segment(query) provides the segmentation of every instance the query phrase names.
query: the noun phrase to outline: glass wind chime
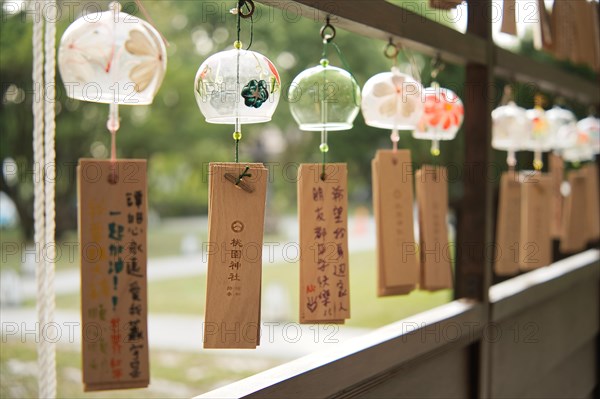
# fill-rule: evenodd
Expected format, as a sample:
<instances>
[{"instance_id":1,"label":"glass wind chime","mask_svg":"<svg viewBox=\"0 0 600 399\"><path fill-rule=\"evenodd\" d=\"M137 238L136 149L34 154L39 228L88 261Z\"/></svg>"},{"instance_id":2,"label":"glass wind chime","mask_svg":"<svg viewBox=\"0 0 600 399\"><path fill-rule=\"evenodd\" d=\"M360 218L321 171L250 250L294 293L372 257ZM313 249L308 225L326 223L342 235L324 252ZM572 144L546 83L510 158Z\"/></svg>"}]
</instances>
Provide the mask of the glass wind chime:
<instances>
[{"instance_id":1,"label":"glass wind chime","mask_svg":"<svg viewBox=\"0 0 600 399\"><path fill-rule=\"evenodd\" d=\"M399 131L411 131L415 129L423 113L422 86L414 77L406 73L401 72L397 62L400 48L390 39L383 52L385 57L392 61L391 70L374 75L364 84L361 108L366 125L391 130L390 138L392 142L392 150L377 150L375 157L372 161L372 175L373 205L377 237L377 250L378 296L406 295L419 285L419 261L414 252L404 251L405 245L416 246L414 235L412 168L410 149L397 149L400 138ZM401 268L398 259L403 259Z\"/></svg>"},{"instance_id":2,"label":"glass wind chime","mask_svg":"<svg viewBox=\"0 0 600 399\"><path fill-rule=\"evenodd\" d=\"M360 89L354 77L349 70L342 53L338 46L333 41L336 34L335 28L329 23L329 16L325 25L321 28L320 32L323 42L322 57L318 65L305 70L295 77L290 87L288 95L292 115L302 131L321 131L321 142L318 148L322 154L323 166L326 162L329 149L328 142L328 132L348 130L352 128L354 120L358 114L361 96ZM328 53L331 46L335 49L346 69L330 65Z\"/></svg>"},{"instance_id":3,"label":"glass wind chime","mask_svg":"<svg viewBox=\"0 0 600 399\"><path fill-rule=\"evenodd\" d=\"M207 287L204 341L204 348L255 348L259 344L260 308L260 294L262 259L260 254L251 257L241 256L246 244L262 247L268 172L262 163L239 163L239 143L242 138L242 125L269 122L279 102L281 82L279 74L273 63L265 56L249 49L252 41L253 17L255 6L252 0L237 1L231 12L237 17L237 38L230 50L222 51L211 56L200 65L195 78L194 93L199 108L208 123L234 125L233 137L235 144L235 162L211 162L209 180L209 242L224 243L227 256L215 253L208 254ZM243 20L250 20L250 44L245 50L240 38ZM242 340L225 332L234 330L240 326L256 325L257 329L244 334Z\"/></svg>"},{"instance_id":4,"label":"glass wind chime","mask_svg":"<svg viewBox=\"0 0 600 399\"><path fill-rule=\"evenodd\" d=\"M543 95L537 94L534 100L534 108L526 111L526 115L532 124L531 129L525 143L525 149L529 150L534 152L533 168L537 171L541 171L543 167L542 153L551 151L554 143L546 112L543 107L545 100Z\"/></svg>"},{"instance_id":5,"label":"glass wind chime","mask_svg":"<svg viewBox=\"0 0 600 399\"><path fill-rule=\"evenodd\" d=\"M492 111L492 147L497 150L507 152L507 157L506 161L510 170L514 170L517 164L516 153L525 149L525 141L529 136L532 129L532 122L527 116L526 110L520 107L515 103L513 89L510 85L506 85L504 89L504 94L501 105Z\"/></svg>"},{"instance_id":6,"label":"glass wind chime","mask_svg":"<svg viewBox=\"0 0 600 399\"><path fill-rule=\"evenodd\" d=\"M439 141L444 140L453 140L462 125L464 117L464 107L462 102L458 95L451 90L446 88L442 88L436 80L438 75L445 67L438 56L433 61L433 65L431 73L432 82L430 87L424 89L423 95L425 103L423 115L417 127L413 132L413 137L417 139L431 140L432 143L430 152L435 157L440 155Z\"/></svg>"},{"instance_id":7,"label":"glass wind chime","mask_svg":"<svg viewBox=\"0 0 600 399\"><path fill-rule=\"evenodd\" d=\"M145 387L149 382L146 283L147 190L146 183L146 160L117 159L116 134L120 126L118 105L150 105L163 80L167 64L165 44L159 32L147 22L123 12L119 3L112 2L108 11L88 14L72 23L63 34L58 53L58 66L69 97L78 100L109 104L109 117L106 125L111 134L111 155L109 160L80 159L78 169L78 212L82 279L82 316L83 330L91 324L105 332L112 333L112 343L109 337L98 346L97 336L91 341L84 333L82 349L83 382L85 391ZM102 256L91 256L89 248L95 248ZM127 334L128 340L119 340L118 334Z\"/></svg>"},{"instance_id":8,"label":"glass wind chime","mask_svg":"<svg viewBox=\"0 0 600 399\"><path fill-rule=\"evenodd\" d=\"M411 75L401 72L397 64L400 48L390 40L384 51L384 56L394 62L390 71L377 74L371 77L363 86L362 112L366 125L384 129L391 129L390 137L394 150L397 150L400 137L399 131L413 131L417 126L423 114L422 85Z\"/></svg>"},{"instance_id":9,"label":"glass wind chime","mask_svg":"<svg viewBox=\"0 0 600 399\"><path fill-rule=\"evenodd\" d=\"M342 52L334 42L336 31L327 18L327 22L320 30L323 46L322 57L318 65L302 72L293 80L288 95L291 113L302 131L321 131L321 142L319 147L322 157L322 164L301 164L298 173L298 214L300 229L300 323L322 323L326 322L343 323L350 315L347 222L347 169L344 163L327 163L328 144L327 137L329 131L351 130L360 105L360 88L345 62ZM328 58L328 53L331 48L335 50L346 69L332 66ZM335 248L336 257L326 255L331 248Z\"/></svg>"},{"instance_id":10,"label":"glass wind chime","mask_svg":"<svg viewBox=\"0 0 600 399\"><path fill-rule=\"evenodd\" d=\"M58 67L69 97L78 100L109 104L110 109L107 127L111 134L111 160L116 160L116 134L120 126L118 109L118 105L150 105L163 80L166 70L167 60L164 42L159 32L149 23L121 11L121 6L117 1L109 4L109 11L94 13L78 19L68 27L62 37L58 53Z\"/></svg>"},{"instance_id":11,"label":"glass wind chime","mask_svg":"<svg viewBox=\"0 0 600 399\"><path fill-rule=\"evenodd\" d=\"M239 1L237 7L232 9L231 13L237 15L237 40L232 44L234 48L214 54L204 61L200 66L195 77L194 92L197 103L207 122L217 124L228 124L234 126L233 138L236 145L235 162L239 162L239 143L242 138L242 125L269 122L279 102L281 82L279 74L273 63L265 55L244 48L240 40L241 24L242 19L252 19L255 8L253 1Z\"/></svg>"}]
</instances>

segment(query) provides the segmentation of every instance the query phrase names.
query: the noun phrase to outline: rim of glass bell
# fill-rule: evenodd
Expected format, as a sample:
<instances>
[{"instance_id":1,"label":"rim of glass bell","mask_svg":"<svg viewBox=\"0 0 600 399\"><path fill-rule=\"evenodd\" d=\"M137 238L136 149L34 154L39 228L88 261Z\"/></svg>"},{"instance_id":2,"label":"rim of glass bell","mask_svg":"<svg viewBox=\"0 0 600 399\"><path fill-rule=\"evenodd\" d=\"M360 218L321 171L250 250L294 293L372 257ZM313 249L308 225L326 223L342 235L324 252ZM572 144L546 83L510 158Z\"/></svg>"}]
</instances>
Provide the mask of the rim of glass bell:
<instances>
[{"instance_id":1,"label":"rim of glass bell","mask_svg":"<svg viewBox=\"0 0 600 399\"><path fill-rule=\"evenodd\" d=\"M307 131L342 131L352 129L354 121L360 111L360 105L362 97L360 87L352 74L348 71L342 68L329 64L328 60L324 59L320 64L306 69L301 72L293 79L288 92L288 100L290 104L290 110L294 119L298 125L300 130ZM337 118L341 120L331 120L329 117L332 112L327 112L330 107L325 107L327 117L325 122L320 120L305 122L296 108L302 105L295 94L300 87L300 82L304 79L323 73L327 73L329 71L339 74L350 82L353 88L352 99L353 105L347 113L344 118ZM323 112L321 108L318 111L319 118L323 117ZM309 95L300 89L300 96ZM320 91L326 92L319 84ZM328 104L326 101L322 104Z\"/></svg>"},{"instance_id":2,"label":"rim of glass bell","mask_svg":"<svg viewBox=\"0 0 600 399\"><path fill-rule=\"evenodd\" d=\"M247 124L262 123L270 121L280 100L281 88L280 76L275 66L269 58L262 54L255 51L235 48L215 53L202 62L197 71L194 82L194 94L198 106L207 123L220 124ZM238 85L237 72L237 65L240 59L240 79ZM221 74L225 69L227 74Z\"/></svg>"},{"instance_id":3,"label":"rim of glass bell","mask_svg":"<svg viewBox=\"0 0 600 399\"><path fill-rule=\"evenodd\" d=\"M363 94L361 107L365 123L369 126L385 129L406 130L415 130L423 114L424 108L423 87L412 75L402 72L395 66L389 71L383 72L376 74L369 78L363 87ZM385 95L378 96L373 93L377 84L382 83L375 81L382 80L393 80L394 77L408 78L408 84L414 85L418 90L410 95L412 99L418 100L411 103L414 108L411 112L412 116L398 116L398 110L400 106L396 97L399 93L399 88L396 83L393 83L392 91ZM377 110L373 111L368 109L369 105L373 105L369 101L373 97L379 98L384 97L391 97L380 104ZM381 107L386 104L390 109L395 107L395 111L392 115L382 116ZM376 118L371 113L376 112L382 119ZM393 103L397 105L389 105Z\"/></svg>"},{"instance_id":4,"label":"rim of glass bell","mask_svg":"<svg viewBox=\"0 0 600 399\"><path fill-rule=\"evenodd\" d=\"M108 10L87 14L77 19L66 29L61 38L58 54L58 67L66 88L67 96L79 100L101 103L131 105L144 105L151 104L162 83L167 68L167 58L165 44L159 32L148 22L122 11L121 4L117 2L110 2Z\"/></svg>"}]
</instances>

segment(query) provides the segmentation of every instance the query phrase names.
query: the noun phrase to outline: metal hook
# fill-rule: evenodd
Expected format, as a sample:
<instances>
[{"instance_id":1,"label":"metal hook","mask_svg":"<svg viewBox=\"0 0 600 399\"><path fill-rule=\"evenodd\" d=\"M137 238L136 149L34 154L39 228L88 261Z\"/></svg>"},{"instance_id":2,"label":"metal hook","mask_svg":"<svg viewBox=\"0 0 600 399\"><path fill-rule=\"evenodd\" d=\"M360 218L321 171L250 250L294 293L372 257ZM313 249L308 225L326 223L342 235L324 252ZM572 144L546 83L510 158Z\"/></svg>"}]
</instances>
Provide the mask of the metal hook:
<instances>
[{"instance_id":1,"label":"metal hook","mask_svg":"<svg viewBox=\"0 0 600 399\"><path fill-rule=\"evenodd\" d=\"M255 11L255 5L253 1L251 0L239 0L238 5L237 12L239 13L240 17L246 19L251 17ZM249 12L245 13L242 10L243 5L244 7L245 5Z\"/></svg>"},{"instance_id":2,"label":"metal hook","mask_svg":"<svg viewBox=\"0 0 600 399\"><path fill-rule=\"evenodd\" d=\"M390 37L389 41L385 48L384 49L384 54L386 58L396 60L400 50L399 46L394 43L392 38Z\"/></svg>"},{"instance_id":3,"label":"metal hook","mask_svg":"<svg viewBox=\"0 0 600 399\"><path fill-rule=\"evenodd\" d=\"M435 57L432 59L431 64L432 68L431 73L431 77L432 79L436 79L439 73L441 72L445 69L445 65L441 58L441 54L437 53Z\"/></svg>"},{"instance_id":4,"label":"metal hook","mask_svg":"<svg viewBox=\"0 0 600 399\"><path fill-rule=\"evenodd\" d=\"M334 27L330 24L330 18L328 15L326 19L326 24L322 26L320 30L320 34L322 38L324 43L329 43L334 39L336 35L336 31ZM329 33L327 33L327 29L328 30L332 31Z\"/></svg>"}]
</instances>

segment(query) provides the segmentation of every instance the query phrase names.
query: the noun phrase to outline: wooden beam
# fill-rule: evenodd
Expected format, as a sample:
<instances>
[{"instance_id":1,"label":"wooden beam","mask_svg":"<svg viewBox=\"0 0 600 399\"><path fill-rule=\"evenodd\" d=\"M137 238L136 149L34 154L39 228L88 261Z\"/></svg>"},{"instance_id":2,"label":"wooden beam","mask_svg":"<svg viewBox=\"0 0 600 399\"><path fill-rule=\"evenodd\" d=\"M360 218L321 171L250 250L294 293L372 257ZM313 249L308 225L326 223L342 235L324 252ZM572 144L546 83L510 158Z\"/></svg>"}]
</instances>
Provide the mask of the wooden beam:
<instances>
[{"instance_id":1,"label":"wooden beam","mask_svg":"<svg viewBox=\"0 0 600 399\"><path fill-rule=\"evenodd\" d=\"M392 37L407 47L431 56L439 53L444 60L452 63L463 64L467 62L486 63L485 41L473 34L463 34L449 27L445 26L407 9L395 5L382 0L301 0L297 1L281 0L257 0L260 2L283 10L287 13L293 13L317 21L324 22L327 15L331 15L331 23L336 27L365 36L387 41Z\"/></svg>"},{"instance_id":2,"label":"wooden beam","mask_svg":"<svg viewBox=\"0 0 600 399\"><path fill-rule=\"evenodd\" d=\"M550 92L561 96L570 98L583 104L596 106L600 105L600 94L598 78L595 82L585 79L571 73L566 72L555 66L533 60L528 57L522 56L501 48L495 46L495 63L494 71L497 75L502 76L510 80L515 80L524 83L530 83L541 90Z\"/></svg>"}]
</instances>

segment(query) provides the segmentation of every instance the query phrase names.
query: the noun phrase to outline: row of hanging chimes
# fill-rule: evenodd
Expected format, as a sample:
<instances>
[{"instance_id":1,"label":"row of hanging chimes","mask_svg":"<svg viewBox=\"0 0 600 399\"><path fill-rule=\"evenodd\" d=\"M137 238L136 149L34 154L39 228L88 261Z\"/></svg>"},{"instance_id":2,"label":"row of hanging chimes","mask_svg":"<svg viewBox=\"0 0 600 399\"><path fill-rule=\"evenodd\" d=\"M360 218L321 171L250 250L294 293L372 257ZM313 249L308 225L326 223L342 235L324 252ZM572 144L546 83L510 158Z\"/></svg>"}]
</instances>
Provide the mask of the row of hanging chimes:
<instances>
[{"instance_id":1,"label":"row of hanging chimes","mask_svg":"<svg viewBox=\"0 0 600 399\"><path fill-rule=\"evenodd\" d=\"M443 168L424 166L416 175L417 202L419 207L419 224L420 236L419 245L415 245L413 218L413 176L410 150L398 150L399 130L413 130L414 138L432 140L431 154L435 157L440 154L439 141L453 139L462 123L463 115L462 101L452 92L442 88L434 81L430 87L423 90L421 84L408 74L400 72L396 64L399 48L390 40L384 51L386 57L393 60L392 72L379 73L368 80L363 90L362 109L366 124L376 127L391 129L392 150L378 150L372 162L373 200L377 232L378 296L407 294L419 285L422 289L433 290L452 287L451 264L446 220L447 210L447 177ZM431 75L434 80L444 66L437 57L433 62Z\"/></svg>"},{"instance_id":2,"label":"row of hanging chimes","mask_svg":"<svg viewBox=\"0 0 600 399\"><path fill-rule=\"evenodd\" d=\"M495 272L499 275L511 275L550 264L552 260L552 239L560 239L560 252L569 253L584 249L588 241L593 240L595 223L586 219L586 215L597 215L597 183L595 166L587 166L568 173L565 181L565 161L577 165L594 157L594 151L590 143L593 132L598 127L595 118L586 118L578 123L573 113L566 109L556 106L546 112L542 107L543 99L541 95L536 95L534 108L527 111L514 104L511 87L507 85L502 105L493 111L492 147L508 152L507 163L510 170L502 175L499 190L499 203L496 234ZM515 152L520 150L534 151L534 171L517 173ZM542 173L542 153L550 150L548 173Z\"/></svg>"},{"instance_id":3,"label":"row of hanging chimes","mask_svg":"<svg viewBox=\"0 0 600 399\"><path fill-rule=\"evenodd\" d=\"M263 55L243 48L240 38L241 19L252 18L254 3L249 1L240 1L232 11L237 17L238 36L233 49L212 55L200 65L195 80L195 96L199 107L207 122L234 125L235 162L209 163L208 257L206 303L204 325L204 348L255 348L260 342L260 316L263 236L268 172L262 163L239 163L239 143L242 138L242 124L270 122L280 97L280 77L272 62Z\"/></svg>"},{"instance_id":4,"label":"row of hanging chimes","mask_svg":"<svg viewBox=\"0 0 600 399\"><path fill-rule=\"evenodd\" d=\"M293 80L288 94L291 113L302 131L321 131L321 143L319 147L322 157L322 163L301 164L298 173L298 212L300 247L300 285L299 318L301 323L342 323L350 317L350 289L349 282L347 168L345 163L327 163L328 148L327 137L329 131L339 131L351 129L360 106L360 88L345 62L340 50L334 42L335 30L328 20L320 32L323 43L322 57L319 64L302 72ZM346 70L330 65L327 52L331 46L336 50Z\"/></svg>"},{"instance_id":5,"label":"row of hanging chimes","mask_svg":"<svg viewBox=\"0 0 600 399\"><path fill-rule=\"evenodd\" d=\"M68 95L74 99L111 104L107 127L112 136L111 160L81 159L77 168L78 184L78 216L81 261L82 351L83 382L85 391L144 387L149 384L146 271L147 255L147 207L146 160L117 160L116 147L116 133L119 127L118 104L150 104L162 81L166 68L166 50L160 34L148 23L122 11L119 3L111 3L109 11L101 12L78 19L66 30L61 40L58 57L59 68L63 81L69 85Z\"/></svg>"}]
</instances>

